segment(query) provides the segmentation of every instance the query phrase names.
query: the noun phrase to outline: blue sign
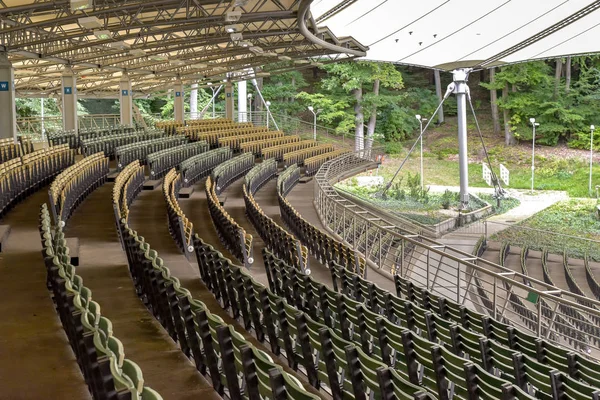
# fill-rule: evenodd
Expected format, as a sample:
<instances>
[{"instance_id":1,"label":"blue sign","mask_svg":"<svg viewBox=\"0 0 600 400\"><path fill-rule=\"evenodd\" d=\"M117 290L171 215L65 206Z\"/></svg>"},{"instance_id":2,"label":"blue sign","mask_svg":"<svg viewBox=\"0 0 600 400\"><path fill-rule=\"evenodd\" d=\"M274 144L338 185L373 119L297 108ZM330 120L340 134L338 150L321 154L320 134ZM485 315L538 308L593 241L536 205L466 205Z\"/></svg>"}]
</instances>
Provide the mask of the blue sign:
<instances>
[{"instance_id":1,"label":"blue sign","mask_svg":"<svg viewBox=\"0 0 600 400\"><path fill-rule=\"evenodd\" d=\"M128 90L124 89L126 90L122 90L122 95L124 96L128 96Z\"/></svg>"},{"instance_id":2,"label":"blue sign","mask_svg":"<svg viewBox=\"0 0 600 400\"><path fill-rule=\"evenodd\" d=\"M73 94L72 93L72 87L64 87L64 94L69 95Z\"/></svg>"},{"instance_id":3,"label":"blue sign","mask_svg":"<svg viewBox=\"0 0 600 400\"><path fill-rule=\"evenodd\" d=\"M9 91L9 82L7 81L0 81L0 91Z\"/></svg>"},{"instance_id":4,"label":"blue sign","mask_svg":"<svg viewBox=\"0 0 600 400\"><path fill-rule=\"evenodd\" d=\"M175 97L181 97L181 92L175 92Z\"/></svg>"}]
</instances>

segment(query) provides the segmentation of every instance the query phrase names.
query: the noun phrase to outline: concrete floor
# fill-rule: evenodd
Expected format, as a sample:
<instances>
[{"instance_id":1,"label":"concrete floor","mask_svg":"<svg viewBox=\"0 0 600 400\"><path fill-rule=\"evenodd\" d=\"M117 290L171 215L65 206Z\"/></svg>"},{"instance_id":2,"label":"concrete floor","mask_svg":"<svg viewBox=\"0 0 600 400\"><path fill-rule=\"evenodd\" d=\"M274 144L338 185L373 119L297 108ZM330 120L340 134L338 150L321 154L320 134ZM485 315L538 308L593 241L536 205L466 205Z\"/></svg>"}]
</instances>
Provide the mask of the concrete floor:
<instances>
[{"instance_id":1,"label":"concrete floor","mask_svg":"<svg viewBox=\"0 0 600 400\"><path fill-rule=\"evenodd\" d=\"M48 201L47 189L41 189L10 211L0 224L9 224L12 229L7 241L3 244L0 256L0 320L0 399L20 400L43 399L90 399L91 397L59 319L49 292L46 287L46 271L41 254L41 244L38 229L38 216L40 204Z\"/></svg>"}]
</instances>

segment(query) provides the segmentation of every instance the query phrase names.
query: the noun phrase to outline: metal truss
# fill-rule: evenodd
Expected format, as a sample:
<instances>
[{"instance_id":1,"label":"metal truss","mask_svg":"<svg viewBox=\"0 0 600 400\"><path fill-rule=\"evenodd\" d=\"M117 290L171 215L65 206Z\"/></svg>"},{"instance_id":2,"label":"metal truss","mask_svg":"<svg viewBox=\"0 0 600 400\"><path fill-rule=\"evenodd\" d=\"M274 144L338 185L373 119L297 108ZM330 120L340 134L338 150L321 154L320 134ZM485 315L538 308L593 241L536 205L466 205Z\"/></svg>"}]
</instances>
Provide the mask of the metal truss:
<instances>
[{"instance_id":1,"label":"metal truss","mask_svg":"<svg viewBox=\"0 0 600 400\"><path fill-rule=\"evenodd\" d=\"M273 74L364 55L366 48L351 38L338 38L326 28L319 27L306 11L312 0L133 0L94 0L91 9L71 10L71 0L0 0L0 52L7 52L15 70L15 87L19 94L52 95L60 91L62 74L71 72L77 75L77 91L82 94L103 96L117 93L124 74L131 80L134 93L144 95L166 90L178 80L186 84L197 83L202 87L228 79L232 81L256 77L253 71L259 70ZM93 26L84 24L81 19L92 16Z\"/></svg>"}]
</instances>

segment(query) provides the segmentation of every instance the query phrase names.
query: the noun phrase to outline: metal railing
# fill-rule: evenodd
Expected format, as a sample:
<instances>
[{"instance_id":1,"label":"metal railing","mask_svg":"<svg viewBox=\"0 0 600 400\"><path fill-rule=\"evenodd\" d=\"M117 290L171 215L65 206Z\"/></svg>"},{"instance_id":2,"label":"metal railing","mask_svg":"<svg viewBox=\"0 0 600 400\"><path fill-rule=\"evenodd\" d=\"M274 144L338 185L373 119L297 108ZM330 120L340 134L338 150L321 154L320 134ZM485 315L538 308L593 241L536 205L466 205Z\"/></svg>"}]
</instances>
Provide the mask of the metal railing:
<instances>
[{"instance_id":1,"label":"metal railing","mask_svg":"<svg viewBox=\"0 0 600 400\"><path fill-rule=\"evenodd\" d=\"M62 116L46 116L44 117L29 117L17 118L17 134L21 136L28 136L35 140L45 140L45 135L49 132L63 131L63 121ZM120 126L120 114L90 114L88 115L82 115L78 116L78 128L81 130L88 129L103 129Z\"/></svg>"},{"instance_id":2,"label":"metal railing","mask_svg":"<svg viewBox=\"0 0 600 400\"><path fill-rule=\"evenodd\" d=\"M495 263L472 254L436 241L398 226L341 196L332 185L338 181L376 166L377 151L362 151L344 155L323 164L315 178L315 207L324 226L351 246L365 257L374 271L390 277L397 274L437 295L443 296L465 306L499 319L505 319L515 326L531 331L538 337L544 337L564 346L589 353L596 358L600 358L600 302L558 288L523 274L521 263L513 269L504 266L505 254Z\"/></svg>"}]
</instances>

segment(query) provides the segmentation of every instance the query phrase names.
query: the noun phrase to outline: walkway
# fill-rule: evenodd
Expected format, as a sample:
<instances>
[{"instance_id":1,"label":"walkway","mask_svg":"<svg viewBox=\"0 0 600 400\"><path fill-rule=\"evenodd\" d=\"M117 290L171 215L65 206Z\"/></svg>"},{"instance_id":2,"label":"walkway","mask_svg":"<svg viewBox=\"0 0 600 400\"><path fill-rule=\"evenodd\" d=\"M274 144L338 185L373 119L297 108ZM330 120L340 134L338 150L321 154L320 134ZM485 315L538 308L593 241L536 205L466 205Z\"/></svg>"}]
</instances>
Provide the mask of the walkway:
<instances>
[{"instance_id":1,"label":"walkway","mask_svg":"<svg viewBox=\"0 0 600 400\"><path fill-rule=\"evenodd\" d=\"M11 225L12 231L0 254L0 291L2 298L0 305L0 383L0 398L13 400L38 399L46 398L53 399L90 399L91 397L59 319L49 292L46 287L46 272L41 253L41 245L38 227L39 205L49 200L46 188L35 193L11 210L1 223Z\"/></svg>"},{"instance_id":2,"label":"walkway","mask_svg":"<svg viewBox=\"0 0 600 400\"><path fill-rule=\"evenodd\" d=\"M67 237L80 237L80 265L76 270L93 293L94 298L102 308L102 313L112 321L115 336L123 342L126 357L138 364L142 369L145 383L160 393L165 400L172 399L184 400L201 398L206 400L220 399L212 387L183 354L159 323L153 317L136 295L127 265L126 256L120 245L116 232L112 202L112 184L105 184L90 195L74 214L67 226L65 233Z\"/></svg>"}]
</instances>

